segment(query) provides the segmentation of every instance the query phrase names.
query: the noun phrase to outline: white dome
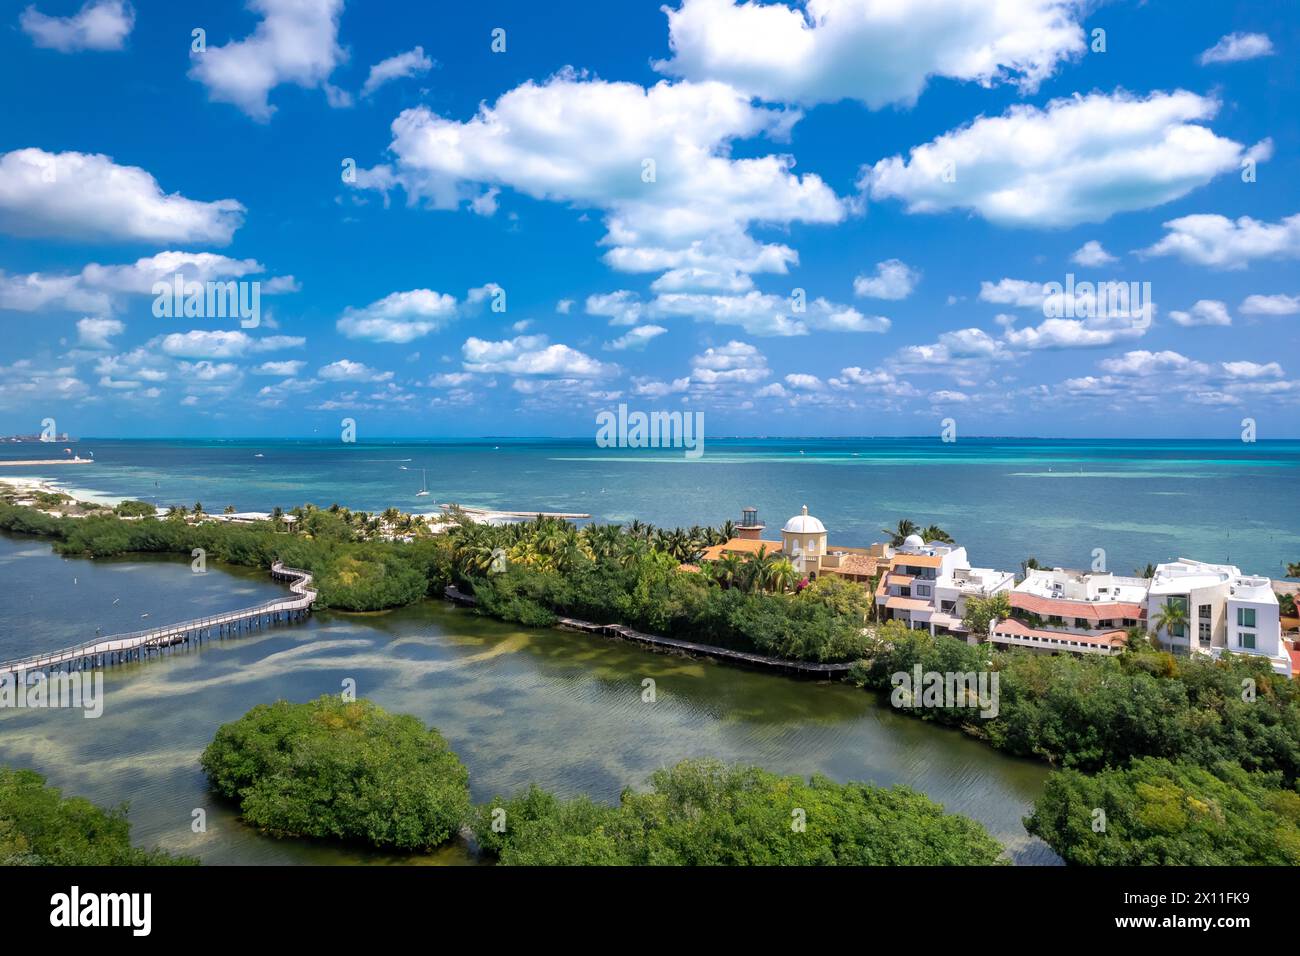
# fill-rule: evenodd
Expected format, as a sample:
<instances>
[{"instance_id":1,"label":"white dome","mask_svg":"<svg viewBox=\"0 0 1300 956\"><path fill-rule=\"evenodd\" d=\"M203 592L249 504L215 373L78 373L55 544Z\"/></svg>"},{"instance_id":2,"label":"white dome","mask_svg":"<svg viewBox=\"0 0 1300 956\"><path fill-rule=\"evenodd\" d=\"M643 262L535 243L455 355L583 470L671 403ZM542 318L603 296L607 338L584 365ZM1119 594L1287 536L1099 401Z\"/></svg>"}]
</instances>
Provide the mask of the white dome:
<instances>
[{"instance_id":1,"label":"white dome","mask_svg":"<svg viewBox=\"0 0 1300 956\"><path fill-rule=\"evenodd\" d=\"M911 534L904 539L903 546L909 548L921 548L925 546L925 542L921 536L917 534Z\"/></svg>"},{"instance_id":2,"label":"white dome","mask_svg":"<svg viewBox=\"0 0 1300 956\"><path fill-rule=\"evenodd\" d=\"M800 515L793 516L787 521L782 530L785 533L808 534L826 534L826 529L820 520L808 514L808 509L805 504Z\"/></svg>"}]
</instances>

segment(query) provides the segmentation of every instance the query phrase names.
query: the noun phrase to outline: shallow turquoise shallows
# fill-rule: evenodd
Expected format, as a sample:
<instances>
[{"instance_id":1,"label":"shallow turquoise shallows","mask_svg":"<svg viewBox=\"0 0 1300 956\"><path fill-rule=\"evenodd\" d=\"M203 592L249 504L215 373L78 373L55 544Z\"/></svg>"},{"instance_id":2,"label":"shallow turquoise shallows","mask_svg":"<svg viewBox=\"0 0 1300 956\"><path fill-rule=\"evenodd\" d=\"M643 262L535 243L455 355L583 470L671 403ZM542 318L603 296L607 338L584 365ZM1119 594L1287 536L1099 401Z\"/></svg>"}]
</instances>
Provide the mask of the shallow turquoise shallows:
<instances>
[{"instance_id":1,"label":"shallow turquoise shallows","mask_svg":"<svg viewBox=\"0 0 1300 956\"><path fill-rule=\"evenodd\" d=\"M433 511L443 501L500 509L591 513L596 520L691 526L738 520L741 506L756 505L772 536L804 503L829 528L831 544L866 545L901 518L940 525L968 549L972 564L1014 570L1031 554L1048 566L1093 567L1100 548L1108 568L1120 573L1181 556L1236 564L1248 572L1280 576L1285 561L1300 561L1300 442L966 439L946 444L937 439L707 439L703 457L691 462L682 451L599 449L589 440L512 440L363 442L266 440L146 441L84 440L71 447L84 458L93 452L97 465L3 469L0 474L51 476L70 487L188 506L199 500L210 512L234 504L239 511L337 502L355 509ZM31 459L35 449L61 456L64 448L26 443L0 445L0 458ZM425 468L431 496L416 498Z\"/></svg>"}]
</instances>

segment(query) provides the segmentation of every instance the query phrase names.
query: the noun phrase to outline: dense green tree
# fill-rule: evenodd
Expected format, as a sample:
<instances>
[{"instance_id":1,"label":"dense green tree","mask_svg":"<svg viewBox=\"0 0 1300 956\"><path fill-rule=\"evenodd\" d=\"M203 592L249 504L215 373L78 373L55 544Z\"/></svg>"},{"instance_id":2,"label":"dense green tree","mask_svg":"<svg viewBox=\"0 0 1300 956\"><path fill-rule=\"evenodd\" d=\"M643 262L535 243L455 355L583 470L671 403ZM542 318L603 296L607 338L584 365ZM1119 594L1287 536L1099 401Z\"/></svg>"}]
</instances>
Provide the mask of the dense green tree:
<instances>
[{"instance_id":1,"label":"dense green tree","mask_svg":"<svg viewBox=\"0 0 1300 956\"><path fill-rule=\"evenodd\" d=\"M1300 702L1294 681L1274 673L1267 661L1238 654L1218 661L1146 651L1116 656L1043 655L1026 652L1000 652L944 636L932 637L924 631L882 632L880 645L870 660L854 666L851 677L860 684L888 694L892 675L921 666L923 672L964 673L995 669L999 680L999 710L995 719L982 719L976 710L964 707L930 707L908 712L924 719L957 726L1003 750L1090 772L1123 766L1137 757L1154 756L1182 759L1209 766L1223 760L1237 760L1248 770L1280 773L1288 787L1300 777ZM1247 681L1254 695L1242 694Z\"/></svg>"},{"instance_id":2,"label":"dense green tree","mask_svg":"<svg viewBox=\"0 0 1300 956\"><path fill-rule=\"evenodd\" d=\"M1009 592L1003 591L987 598L967 597L963 624L969 632L982 638L988 634L990 624L995 621L1009 617L1011 612Z\"/></svg>"},{"instance_id":3,"label":"dense green tree","mask_svg":"<svg viewBox=\"0 0 1300 956\"><path fill-rule=\"evenodd\" d=\"M998 862L1002 847L976 822L944 811L925 796L902 787L886 789L859 783L837 784L825 778L782 777L755 767L728 767L711 760L688 760L653 774L649 792L623 791L618 807L599 806L588 799L562 800L535 787L515 800L496 799L479 809L474 828L480 844L507 865L988 865Z\"/></svg>"},{"instance_id":4,"label":"dense green tree","mask_svg":"<svg viewBox=\"0 0 1300 956\"><path fill-rule=\"evenodd\" d=\"M197 863L193 858L176 857L159 850L143 850L130 845L130 830L125 807L106 810L81 797L63 797L58 789L46 785L43 776L33 771L0 767L0 865L115 866L186 864Z\"/></svg>"},{"instance_id":5,"label":"dense green tree","mask_svg":"<svg viewBox=\"0 0 1300 956\"><path fill-rule=\"evenodd\" d=\"M255 707L236 722L223 725L202 755L202 766L215 792L238 803L245 822L274 834L363 841L374 846L414 851L439 845L456 834L469 813L468 772L437 730L408 715L390 715L368 700L345 702L333 695L299 705L283 701Z\"/></svg>"},{"instance_id":6,"label":"dense green tree","mask_svg":"<svg viewBox=\"0 0 1300 956\"><path fill-rule=\"evenodd\" d=\"M1108 770L1092 776L1069 770L1054 773L1026 821L1027 830L1045 840L1067 863L1087 865L1156 865L1175 866L1300 865L1300 794L1281 787L1278 775L1250 774L1233 762L1221 762L1210 768L1158 758L1137 758L1125 769Z\"/></svg>"}]
</instances>

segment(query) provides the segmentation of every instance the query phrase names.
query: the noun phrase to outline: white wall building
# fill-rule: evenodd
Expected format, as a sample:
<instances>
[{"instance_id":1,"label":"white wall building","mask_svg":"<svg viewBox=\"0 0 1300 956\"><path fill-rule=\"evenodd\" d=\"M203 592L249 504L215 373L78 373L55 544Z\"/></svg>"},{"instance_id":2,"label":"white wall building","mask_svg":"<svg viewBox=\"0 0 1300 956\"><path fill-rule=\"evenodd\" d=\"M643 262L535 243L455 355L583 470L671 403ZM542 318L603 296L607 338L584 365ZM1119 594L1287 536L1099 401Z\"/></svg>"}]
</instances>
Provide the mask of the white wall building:
<instances>
[{"instance_id":1,"label":"white wall building","mask_svg":"<svg viewBox=\"0 0 1300 956\"><path fill-rule=\"evenodd\" d=\"M1144 625L1148 580L1143 578L1117 576L1109 572L1088 572L1054 568L1028 570L1025 579L1010 593L1011 617L995 622L990 630L989 640L999 645L1027 647L1050 652L1117 654L1127 649L1127 628Z\"/></svg>"},{"instance_id":2,"label":"white wall building","mask_svg":"<svg viewBox=\"0 0 1300 956\"><path fill-rule=\"evenodd\" d=\"M963 621L967 611L967 600L971 598L986 599L1000 592L1012 590L1015 582L1013 573L987 568L955 568L937 577L934 584L935 609L930 616L931 633L949 632L958 636L964 636L968 633Z\"/></svg>"},{"instance_id":3,"label":"white wall building","mask_svg":"<svg viewBox=\"0 0 1300 956\"><path fill-rule=\"evenodd\" d=\"M971 567L964 547L924 542L919 535L911 535L889 555L889 566L881 578L876 594L880 620L899 620L910 628L929 630L931 634L945 633L966 634L962 622L966 609L966 600L971 597L984 598L1012 586L1014 579L1011 573Z\"/></svg>"},{"instance_id":4,"label":"white wall building","mask_svg":"<svg viewBox=\"0 0 1300 956\"><path fill-rule=\"evenodd\" d=\"M1206 653L1216 657L1226 651L1267 657L1278 673L1290 676L1292 671L1291 657L1281 639L1280 608L1269 578L1244 575L1236 566L1212 564L1181 558L1176 562L1158 565L1149 590L1147 606L1148 618L1160 641L1175 651ZM1170 604L1183 608L1188 624L1172 629L1156 624L1162 608Z\"/></svg>"}]
</instances>

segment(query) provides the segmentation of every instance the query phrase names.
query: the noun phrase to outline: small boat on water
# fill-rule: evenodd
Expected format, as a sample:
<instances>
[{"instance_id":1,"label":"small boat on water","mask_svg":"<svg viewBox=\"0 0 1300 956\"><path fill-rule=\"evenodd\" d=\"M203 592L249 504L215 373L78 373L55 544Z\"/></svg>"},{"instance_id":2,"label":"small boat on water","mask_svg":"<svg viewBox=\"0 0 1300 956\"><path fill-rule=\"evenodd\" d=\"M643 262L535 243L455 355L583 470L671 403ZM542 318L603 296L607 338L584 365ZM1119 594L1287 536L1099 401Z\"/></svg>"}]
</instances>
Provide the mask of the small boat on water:
<instances>
[{"instance_id":1,"label":"small boat on water","mask_svg":"<svg viewBox=\"0 0 1300 956\"><path fill-rule=\"evenodd\" d=\"M416 493L416 497L421 497L428 496L430 493L427 487L427 474L424 468L422 471L422 487L420 491Z\"/></svg>"}]
</instances>

